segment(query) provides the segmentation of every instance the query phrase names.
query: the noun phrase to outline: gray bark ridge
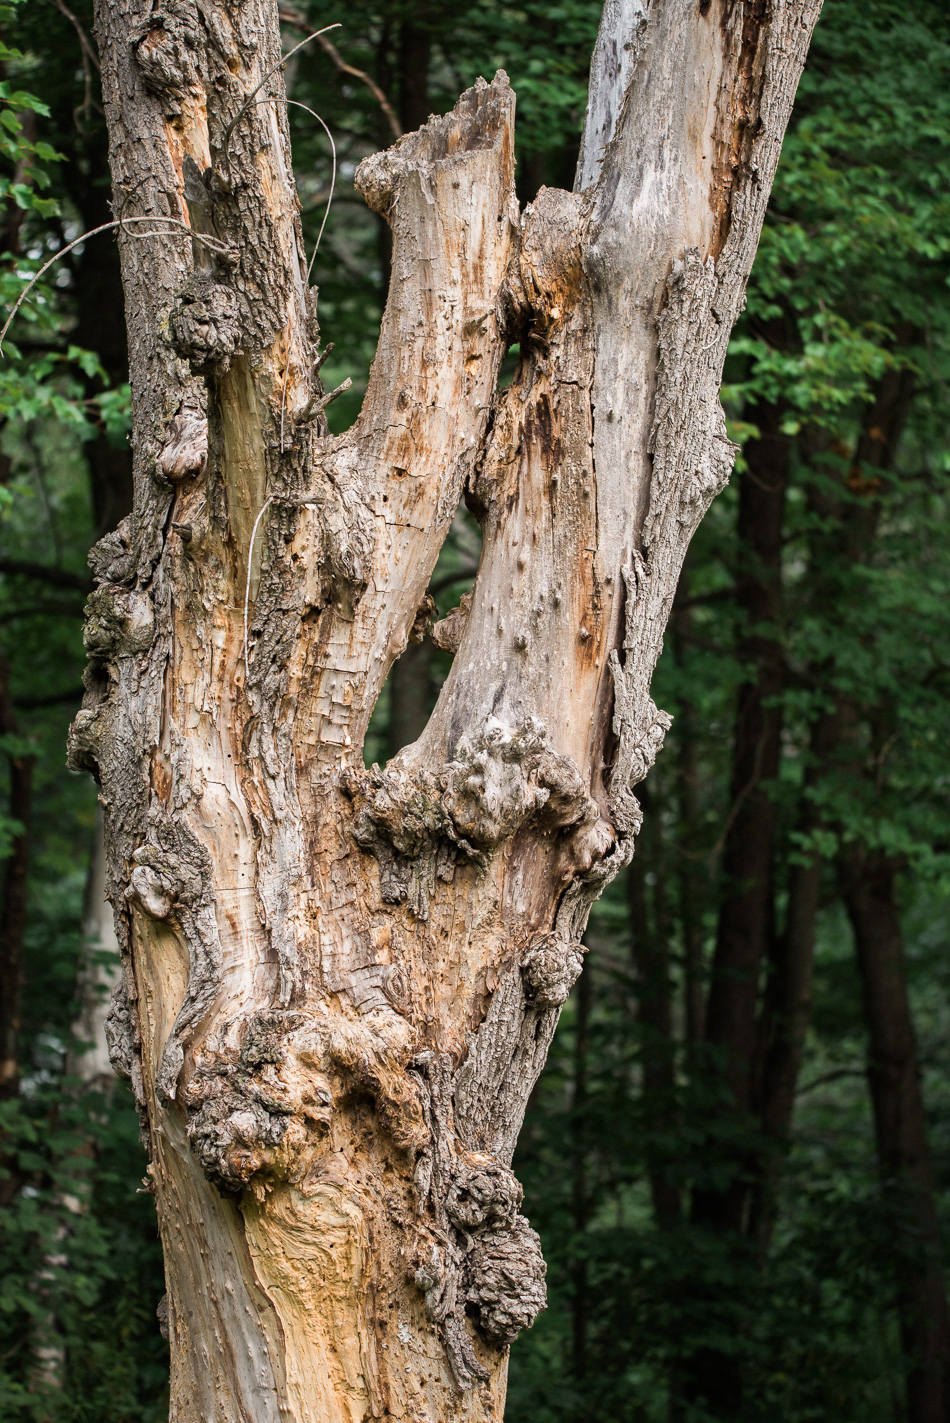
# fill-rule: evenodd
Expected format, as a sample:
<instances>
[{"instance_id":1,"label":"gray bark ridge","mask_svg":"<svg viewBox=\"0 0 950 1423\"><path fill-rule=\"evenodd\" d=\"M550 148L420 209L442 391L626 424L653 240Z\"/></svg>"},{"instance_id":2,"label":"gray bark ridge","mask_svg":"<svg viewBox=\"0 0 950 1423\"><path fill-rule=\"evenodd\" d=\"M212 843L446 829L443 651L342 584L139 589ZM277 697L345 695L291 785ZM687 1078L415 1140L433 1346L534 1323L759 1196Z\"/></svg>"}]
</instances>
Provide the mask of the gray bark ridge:
<instances>
[{"instance_id":1,"label":"gray bark ridge","mask_svg":"<svg viewBox=\"0 0 950 1423\"><path fill-rule=\"evenodd\" d=\"M526 1103L583 957L581 939L592 900L631 856L641 813L632 789L653 762L670 721L648 694L686 545L733 462L717 392L818 0L749 4L610 0L596 51L577 193L544 189L522 214L514 197L514 97L504 73L474 85L451 111L361 164L357 186L393 229L393 275L377 353L359 421L340 437L326 430L314 294L307 290L283 99L276 9L265 0L100 1L97 16L117 209L156 224L120 238L131 342L135 513L93 550L85 703L71 734L71 763L99 777L123 978L110 1021L116 1065L132 1078L148 1142L166 1259L175 1420L500 1419L508 1344L544 1304L544 1264L509 1166ZM472 596L440 629L455 661L424 733L383 767L362 767L362 740L388 670L428 618L427 584L460 499L480 520L484 547ZM498 391L500 362L515 340L522 354L513 384Z\"/></svg>"}]
</instances>

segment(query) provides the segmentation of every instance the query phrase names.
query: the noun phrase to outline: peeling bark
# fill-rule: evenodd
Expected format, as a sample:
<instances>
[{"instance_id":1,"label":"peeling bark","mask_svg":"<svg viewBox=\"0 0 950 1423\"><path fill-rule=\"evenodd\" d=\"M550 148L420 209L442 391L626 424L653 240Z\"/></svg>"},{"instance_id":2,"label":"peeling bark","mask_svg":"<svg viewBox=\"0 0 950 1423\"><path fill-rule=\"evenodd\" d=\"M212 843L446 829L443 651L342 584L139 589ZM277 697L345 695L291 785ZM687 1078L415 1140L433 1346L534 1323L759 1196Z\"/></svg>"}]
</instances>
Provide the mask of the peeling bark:
<instances>
[{"instance_id":1,"label":"peeling bark","mask_svg":"<svg viewBox=\"0 0 950 1423\"><path fill-rule=\"evenodd\" d=\"M346 435L329 436L322 413L315 293L307 292L282 93L276 8L266 1L111 0L97 18L118 210L187 221L195 235L121 236L133 393L136 511L93 550L85 703L71 733L71 763L98 774L107 824L108 878L125 972L111 1015L113 1062L133 1081L149 1146L166 1261L175 1420L499 1419L508 1346L544 1304L544 1265L509 1165L528 1096L581 962L580 940L592 899L630 858L641 813L631 789L654 761L669 722L648 691L690 534L732 467L717 390L818 0L760 6L657 0L645 10L607 7L576 194L546 189L521 213L514 196L514 97L502 72L358 170L359 190L393 230L390 293L362 414ZM363 770L361 748L377 693L415 626L441 544L463 497L481 524L484 549L467 617L456 619L453 667L424 732L385 766ZM513 385L498 393L499 364L515 339L523 352Z\"/></svg>"}]
</instances>

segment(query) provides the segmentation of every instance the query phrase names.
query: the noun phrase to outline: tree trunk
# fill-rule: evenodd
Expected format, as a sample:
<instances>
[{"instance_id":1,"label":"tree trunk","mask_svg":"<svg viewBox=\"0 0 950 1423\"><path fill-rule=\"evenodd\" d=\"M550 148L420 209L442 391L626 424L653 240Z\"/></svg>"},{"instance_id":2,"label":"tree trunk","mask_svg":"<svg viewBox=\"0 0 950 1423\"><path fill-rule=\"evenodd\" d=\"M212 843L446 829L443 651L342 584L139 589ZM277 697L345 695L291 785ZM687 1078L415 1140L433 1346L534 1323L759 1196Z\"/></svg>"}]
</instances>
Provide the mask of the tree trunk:
<instances>
[{"instance_id":1,"label":"tree trunk","mask_svg":"<svg viewBox=\"0 0 950 1423\"><path fill-rule=\"evenodd\" d=\"M575 1381L581 1383L587 1376L589 1292L586 1231L590 1220L590 1194L587 1157L589 1138L587 1126L590 1019L592 1006L592 977L589 966L581 975L576 992L576 1020L573 1059L573 1075L570 1123L572 1158L571 1176L572 1218L574 1241L570 1271L571 1281L571 1303L572 1369Z\"/></svg>"},{"instance_id":2,"label":"tree trunk","mask_svg":"<svg viewBox=\"0 0 950 1423\"><path fill-rule=\"evenodd\" d=\"M724 887L706 1018L706 1042L721 1054L730 1100L740 1117L753 1108L756 1049L756 1017L761 967L774 935L774 864L775 806L767 785L778 775L782 724L781 694L784 680L784 654L782 642L782 541L790 443L780 430L781 410L774 405L753 410L761 434L747 446L747 469L741 480L738 522L739 549L735 596L745 624L737 652L750 671L738 694L733 752L729 821L725 838L723 864ZM731 1229L743 1228L747 1190L738 1182L714 1199L698 1198L699 1217L727 1221Z\"/></svg>"},{"instance_id":3,"label":"tree trunk","mask_svg":"<svg viewBox=\"0 0 950 1423\"><path fill-rule=\"evenodd\" d=\"M34 757L11 745L7 752L9 767L9 815L20 827L13 833L11 849L3 865L2 899L0 903L0 1100L17 1097L20 1087L20 1006L23 970L23 950L26 922ZM19 739L19 728L9 686L9 666L0 654L0 737ZM0 1180L0 1205L17 1189L14 1176Z\"/></svg>"},{"instance_id":4,"label":"tree trunk","mask_svg":"<svg viewBox=\"0 0 950 1423\"><path fill-rule=\"evenodd\" d=\"M665 905L658 815L653 809L653 798L642 797L646 814L653 817L648 832L649 848L642 841L628 871L628 898L632 936L632 954L640 1033L643 1097L649 1128L668 1137L676 1129L672 1119L675 1109L675 1049L673 1032L668 917L664 911ZM668 1180L664 1161L653 1151L649 1177L654 1218L660 1229L671 1229L681 1218L680 1190ZM645 874L647 862L653 865L653 925L649 920ZM652 851L649 862L644 860L644 849Z\"/></svg>"},{"instance_id":5,"label":"tree trunk","mask_svg":"<svg viewBox=\"0 0 950 1423\"><path fill-rule=\"evenodd\" d=\"M789 440L780 432L781 410L766 405L751 412L761 432L746 448L747 465L739 490L736 602L745 621L736 654L748 669L737 698L728 820L724 837L723 890L705 1019L705 1043L711 1051L706 1066L724 1090L715 1114L721 1119L712 1143L722 1159L721 1184L698 1187L692 1192L691 1220L733 1242L730 1248L748 1263L748 1238L756 1163L747 1142L754 1122L758 1060L757 1014L763 961L772 951L775 928L775 806L767 784L777 778L781 746L784 655L782 640L782 540L789 461ZM704 1401L715 1412L726 1414L740 1408L742 1393L741 1363L734 1349L704 1348L682 1364L683 1395L695 1404ZM720 1129L724 1122L734 1128L732 1139Z\"/></svg>"},{"instance_id":6,"label":"tree trunk","mask_svg":"<svg viewBox=\"0 0 950 1423\"><path fill-rule=\"evenodd\" d=\"M86 703L71 732L72 765L97 771L106 818L108 876L125 974L111 1014L114 1062L133 1080L148 1142L166 1260L175 1420L497 1420L502 1412L508 1344L544 1304L543 1264L509 1165L525 1105L581 959L580 938L592 899L629 859L641 816L631 789L654 761L668 721L648 692L688 538L732 465L717 389L818 0L755 3L610 0L598 43L576 194L544 189L522 215L513 195L513 97L503 73L358 170L361 192L394 230L391 290L363 409L352 431L330 437L314 365L318 340L314 294L307 291L285 121L275 7L269 1L101 0L97 18L128 317L133 395L134 516L94 549ZM463 496L482 524L483 552L469 610L455 615L456 658L424 733L383 768L362 769L361 745L377 694L416 621L442 541ZM523 353L513 384L497 392L499 364L514 339Z\"/></svg>"},{"instance_id":7,"label":"tree trunk","mask_svg":"<svg viewBox=\"0 0 950 1423\"><path fill-rule=\"evenodd\" d=\"M783 1155L791 1132L797 1088L811 1012L815 946L822 874L822 858L815 852L790 865L785 928L774 942L767 990L760 1029L762 1065L759 1093L759 1125L774 1145L773 1154L763 1154L754 1173L751 1231L756 1238L760 1256L764 1260L774 1226ZM821 715L813 728L810 743L810 756L796 829L804 838L813 834L822 823L822 814L810 793L828 770L841 738L841 715L836 707Z\"/></svg>"},{"instance_id":8,"label":"tree trunk","mask_svg":"<svg viewBox=\"0 0 950 1423\"><path fill-rule=\"evenodd\" d=\"M845 859L844 874L846 903L854 934L868 1034L868 1071L879 1162L892 1221L900 1247L899 1285L903 1346L907 1367L907 1423L946 1423L950 1415L950 1320L927 1126L921 1089L918 1051L907 991L895 869L884 852L855 850Z\"/></svg>"},{"instance_id":9,"label":"tree trunk","mask_svg":"<svg viewBox=\"0 0 950 1423\"><path fill-rule=\"evenodd\" d=\"M103 828L101 810L97 815L94 845L88 872L83 917L83 945L77 977L77 994L78 1012L73 1024L73 1040L67 1059L67 1073L89 1087L98 1086L107 1091L115 1080L109 1059L106 1026L109 996L117 980L118 964L110 961L119 951L111 910L105 898L106 872Z\"/></svg>"},{"instance_id":10,"label":"tree trunk","mask_svg":"<svg viewBox=\"0 0 950 1423\"><path fill-rule=\"evenodd\" d=\"M676 784L680 833L678 885L684 956L684 997L686 1036L690 1059L695 1061L698 1046L704 1038L705 1008L705 964L702 902L705 871L700 868L699 811L698 789L700 782L696 728L696 708L687 696L682 702L678 716L676 744L677 752ZM692 611L688 604L688 562L680 579L671 622L673 650L677 663L683 664L687 644L692 632Z\"/></svg>"}]
</instances>

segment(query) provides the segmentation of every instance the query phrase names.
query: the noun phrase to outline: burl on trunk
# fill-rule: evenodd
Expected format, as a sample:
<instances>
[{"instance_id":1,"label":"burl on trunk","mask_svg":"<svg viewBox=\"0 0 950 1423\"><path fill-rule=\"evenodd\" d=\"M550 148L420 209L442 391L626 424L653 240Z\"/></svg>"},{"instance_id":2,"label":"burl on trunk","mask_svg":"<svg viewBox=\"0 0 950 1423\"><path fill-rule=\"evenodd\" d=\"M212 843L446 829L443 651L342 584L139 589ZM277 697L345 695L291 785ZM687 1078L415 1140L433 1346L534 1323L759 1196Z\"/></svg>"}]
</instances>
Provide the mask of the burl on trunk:
<instances>
[{"instance_id":1,"label":"burl on trunk","mask_svg":"<svg viewBox=\"0 0 950 1423\"><path fill-rule=\"evenodd\" d=\"M380 341L359 421L343 436L327 433L314 291L308 289L288 141L276 4L262 0L100 0L97 19L117 216L130 219L120 235L132 364L136 511L93 549L86 703L72 730L71 762L98 775L107 825L108 883L124 958L124 981L111 1013L114 1063L133 1083L147 1135L167 1269L173 1417L183 1423L499 1420L509 1344L545 1304L544 1265L510 1163L526 1101L584 954L580 940L591 901L631 855L640 815L632 790L655 758L668 722L648 692L686 545L733 463L717 390L818 0L607 0L575 193L545 190L521 212L513 191L514 96L503 72L464 93L454 110L361 164L357 186L393 229L393 272ZM455 662L424 735L382 768L363 769L362 738L387 671L428 616L427 582L461 499L480 521L484 547L472 598L441 625ZM514 383L498 391L498 367L514 341L522 352Z\"/></svg>"}]
</instances>

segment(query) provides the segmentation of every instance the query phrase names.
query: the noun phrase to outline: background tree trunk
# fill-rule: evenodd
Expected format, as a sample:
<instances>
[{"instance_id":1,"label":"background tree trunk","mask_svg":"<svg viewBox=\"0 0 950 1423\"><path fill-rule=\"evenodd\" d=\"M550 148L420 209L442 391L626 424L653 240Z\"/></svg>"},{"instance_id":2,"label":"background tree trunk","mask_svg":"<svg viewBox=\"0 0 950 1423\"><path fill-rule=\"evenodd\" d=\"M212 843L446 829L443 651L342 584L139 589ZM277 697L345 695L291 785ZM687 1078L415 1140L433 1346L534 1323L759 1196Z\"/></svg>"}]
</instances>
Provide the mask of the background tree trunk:
<instances>
[{"instance_id":1,"label":"background tree trunk","mask_svg":"<svg viewBox=\"0 0 950 1423\"><path fill-rule=\"evenodd\" d=\"M902 1243L902 1266L898 1279L904 1352L908 1367L907 1410L908 1423L944 1423L950 1414L950 1324L932 1165L921 1087L918 1051L907 991L894 864L880 851L866 852L858 848L846 857L843 868L846 903L854 934L868 1033L868 1071L879 1161L890 1219Z\"/></svg>"},{"instance_id":2,"label":"background tree trunk","mask_svg":"<svg viewBox=\"0 0 950 1423\"><path fill-rule=\"evenodd\" d=\"M34 758L16 743L19 739L19 728L10 688L8 664L0 653L0 735L11 740L6 752L9 766L9 815L17 825L12 837L12 848L3 865L2 899L0 903L0 1100L18 1096L20 1082L19 1030L20 1026L20 1000L26 918ZM15 1173L0 1182L0 1205L9 1192L16 1192Z\"/></svg>"},{"instance_id":3,"label":"background tree trunk","mask_svg":"<svg viewBox=\"0 0 950 1423\"><path fill-rule=\"evenodd\" d=\"M650 682L689 537L732 466L718 392L728 337L739 308L818 0L757 4L609 1L594 58L589 112L574 194L544 188L522 215L513 196L513 96L502 73L359 169L359 188L394 233L389 300L363 409L352 431L330 437L316 364L320 333L297 221L273 4L100 2L97 20L128 315L133 396L135 515L97 545L86 629L88 696L71 734L72 765L96 770L106 813L108 877L125 973L111 1016L114 1062L133 1080L147 1136L166 1260L174 1419L498 1419L503 1407L507 1346L544 1303L543 1262L509 1166L522 1115L582 956L579 942L592 899L630 859L641 813L631 791L655 758L670 720L649 699ZM481 523L484 548L470 606L450 615L455 662L424 732L385 766L364 770L360 753L374 701L417 621L440 547L462 497ZM516 339L522 353L513 384L498 392L500 361Z\"/></svg>"}]
</instances>

